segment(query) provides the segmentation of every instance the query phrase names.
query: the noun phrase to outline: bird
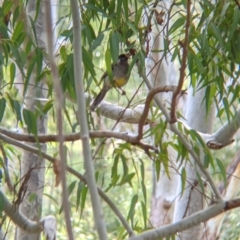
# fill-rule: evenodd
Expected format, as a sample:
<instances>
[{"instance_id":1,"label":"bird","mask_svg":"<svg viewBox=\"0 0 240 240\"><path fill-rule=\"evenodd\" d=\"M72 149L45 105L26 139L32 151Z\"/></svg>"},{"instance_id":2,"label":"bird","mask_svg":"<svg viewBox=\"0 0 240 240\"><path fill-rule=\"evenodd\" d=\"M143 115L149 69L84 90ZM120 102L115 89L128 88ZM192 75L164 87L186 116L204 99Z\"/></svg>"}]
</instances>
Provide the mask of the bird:
<instances>
[{"instance_id":1,"label":"bird","mask_svg":"<svg viewBox=\"0 0 240 240\"><path fill-rule=\"evenodd\" d=\"M130 75L128 72L129 67L128 60L130 56L131 55L125 54L123 54L119 55L117 63L113 64L112 65L112 74L113 76L111 80L107 72L104 72L104 73L101 78L101 81L103 81L103 87L91 104L90 109L92 111L94 111L98 106L104 98L109 90L114 87L121 89L121 87L125 85L128 82Z\"/></svg>"}]
</instances>

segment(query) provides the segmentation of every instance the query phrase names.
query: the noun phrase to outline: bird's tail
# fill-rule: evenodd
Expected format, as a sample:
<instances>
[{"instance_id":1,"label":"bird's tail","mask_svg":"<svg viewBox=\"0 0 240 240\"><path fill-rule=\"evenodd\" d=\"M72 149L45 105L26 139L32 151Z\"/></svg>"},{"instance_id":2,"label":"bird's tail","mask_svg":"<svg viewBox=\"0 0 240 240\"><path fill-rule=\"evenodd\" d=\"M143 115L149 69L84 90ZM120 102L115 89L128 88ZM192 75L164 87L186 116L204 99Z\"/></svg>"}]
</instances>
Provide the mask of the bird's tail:
<instances>
[{"instance_id":1,"label":"bird's tail","mask_svg":"<svg viewBox=\"0 0 240 240\"><path fill-rule=\"evenodd\" d=\"M90 110L93 111L95 110L104 98L109 89L110 88L104 87L103 88L96 97L92 103L90 107Z\"/></svg>"}]
</instances>

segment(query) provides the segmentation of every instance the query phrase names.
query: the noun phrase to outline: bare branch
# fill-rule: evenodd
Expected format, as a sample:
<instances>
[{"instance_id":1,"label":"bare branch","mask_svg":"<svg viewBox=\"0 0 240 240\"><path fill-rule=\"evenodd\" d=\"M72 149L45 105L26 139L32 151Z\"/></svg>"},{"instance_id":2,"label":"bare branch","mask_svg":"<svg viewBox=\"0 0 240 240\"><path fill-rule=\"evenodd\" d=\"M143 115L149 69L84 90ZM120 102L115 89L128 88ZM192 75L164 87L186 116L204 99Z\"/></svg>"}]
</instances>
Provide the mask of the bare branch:
<instances>
[{"instance_id":1,"label":"bare branch","mask_svg":"<svg viewBox=\"0 0 240 240\"><path fill-rule=\"evenodd\" d=\"M61 165L62 194L63 208L68 236L68 239L72 240L74 239L73 232L71 224L71 220L69 204L68 199L68 194L66 178L66 161L64 151L63 125L63 116L62 109L64 101L63 100L63 92L61 88L61 85L59 81L59 76L57 67L54 56L53 38L52 19L52 14L51 9L50 0L45 0L44 2L46 14L45 21L46 35L47 41L47 45L49 61L53 78L54 87L56 94L56 99L55 104L57 116L57 123L58 135L57 137L59 141L59 154Z\"/></svg>"},{"instance_id":2,"label":"bare branch","mask_svg":"<svg viewBox=\"0 0 240 240\"><path fill-rule=\"evenodd\" d=\"M189 30L191 17L190 8L191 4L191 0L188 0L187 3L187 15L185 31L185 39L183 45L182 43L183 52L181 65L180 72L180 76L178 85L176 89L173 93L172 97L171 110L170 114L171 120L170 118L170 123L174 123L177 121L176 114L177 97L178 97L180 93L184 82L186 65L187 59L188 50L189 34Z\"/></svg>"},{"instance_id":3,"label":"bare branch","mask_svg":"<svg viewBox=\"0 0 240 240\"><path fill-rule=\"evenodd\" d=\"M78 119L81 129L82 144L83 154L86 172L87 181L91 198L95 226L97 230L98 234L100 240L106 240L108 239L105 221L103 215L102 209L99 196L97 190L97 185L96 185L94 168L92 160L91 150L89 142L89 132L86 114L86 105L84 95L84 91L82 61L82 50L81 27L81 22L79 14L79 5L77 0L71 0L70 2L72 15L73 25L73 44L74 72L74 76L75 88L77 93Z\"/></svg>"},{"instance_id":4,"label":"bare branch","mask_svg":"<svg viewBox=\"0 0 240 240\"><path fill-rule=\"evenodd\" d=\"M200 211L173 224L168 225L163 227L147 231L139 235L129 238L129 240L146 240L150 239L152 240L156 240L160 238L168 237L177 233L195 226L212 218L216 216L224 211L227 211L240 206L240 198L228 201L221 201L204 210Z\"/></svg>"}]
</instances>

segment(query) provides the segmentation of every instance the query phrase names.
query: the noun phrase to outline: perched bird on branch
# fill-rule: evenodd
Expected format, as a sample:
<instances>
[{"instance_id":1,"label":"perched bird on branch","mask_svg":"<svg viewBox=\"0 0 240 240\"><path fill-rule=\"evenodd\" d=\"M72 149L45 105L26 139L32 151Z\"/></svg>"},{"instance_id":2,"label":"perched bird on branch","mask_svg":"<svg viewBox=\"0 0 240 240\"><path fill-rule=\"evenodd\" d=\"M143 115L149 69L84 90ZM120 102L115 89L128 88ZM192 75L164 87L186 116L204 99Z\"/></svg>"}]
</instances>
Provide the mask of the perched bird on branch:
<instances>
[{"instance_id":1,"label":"perched bird on branch","mask_svg":"<svg viewBox=\"0 0 240 240\"><path fill-rule=\"evenodd\" d=\"M104 73L101 78L101 81L103 81L103 87L99 93L93 101L90 107L91 111L94 111L98 106L104 98L106 94L110 89L114 87L116 88L120 88L126 84L127 83L130 76L128 72L129 67L128 60L130 56L131 55L126 54L123 54L119 55L117 63L113 64L112 65L112 78L111 80L107 72Z\"/></svg>"}]
</instances>

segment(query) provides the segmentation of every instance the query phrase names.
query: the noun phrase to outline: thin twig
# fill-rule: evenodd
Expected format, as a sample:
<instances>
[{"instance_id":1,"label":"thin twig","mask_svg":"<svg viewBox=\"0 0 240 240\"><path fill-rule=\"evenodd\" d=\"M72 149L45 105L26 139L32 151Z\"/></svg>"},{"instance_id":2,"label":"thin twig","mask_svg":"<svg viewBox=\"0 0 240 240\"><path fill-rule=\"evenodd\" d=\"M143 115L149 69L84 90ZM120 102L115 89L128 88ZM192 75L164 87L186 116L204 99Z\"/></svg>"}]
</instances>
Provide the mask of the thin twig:
<instances>
[{"instance_id":1,"label":"thin twig","mask_svg":"<svg viewBox=\"0 0 240 240\"><path fill-rule=\"evenodd\" d=\"M58 142L59 140L59 154L61 165L61 172L62 194L63 208L68 236L68 239L74 240L73 232L71 224L70 207L69 208L66 174L66 161L64 151L63 125L63 115L62 111L63 103L63 92L61 88L61 85L59 81L59 77L58 70L56 65L54 56L53 37L52 21L50 0L45 0L44 2L46 14L45 21L46 32L48 53L50 67L52 72L54 87L56 94L56 99L55 104L57 116Z\"/></svg>"},{"instance_id":2,"label":"thin twig","mask_svg":"<svg viewBox=\"0 0 240 240\"><path fill-rule=\"evenodd\" d=\"M170 123L175 123L177 120L176 113L177 97L178 97L180 93L184 82L186 65L187 59L188 50L189 38L189 30L191 18L190 5L191 7L191 0L188 0L187 5L187 16L185 30L185 38L184 43L182 43L183 52L181 66L180 71L180 75L179 82L177 88L173 93L172 98L171 108L170 115Z\"/></svg>"}]
</instances>

